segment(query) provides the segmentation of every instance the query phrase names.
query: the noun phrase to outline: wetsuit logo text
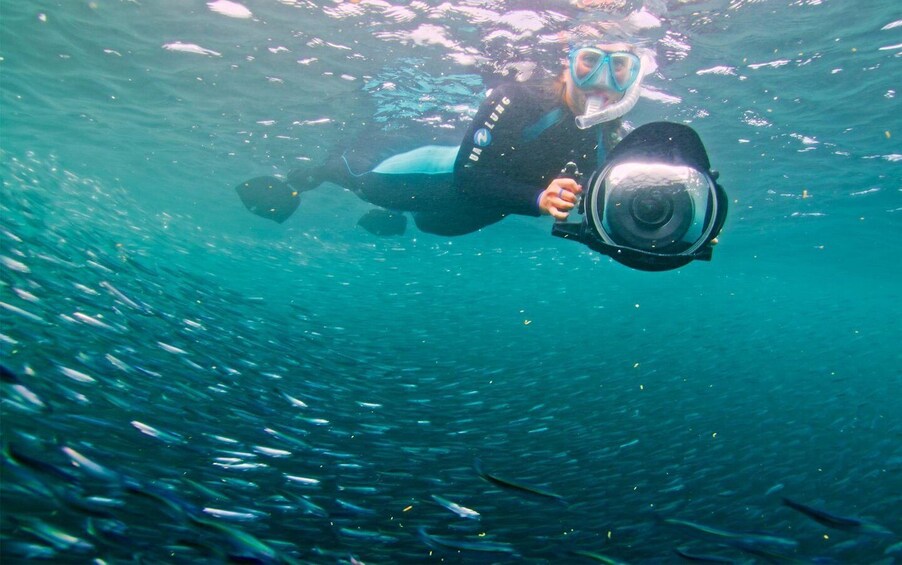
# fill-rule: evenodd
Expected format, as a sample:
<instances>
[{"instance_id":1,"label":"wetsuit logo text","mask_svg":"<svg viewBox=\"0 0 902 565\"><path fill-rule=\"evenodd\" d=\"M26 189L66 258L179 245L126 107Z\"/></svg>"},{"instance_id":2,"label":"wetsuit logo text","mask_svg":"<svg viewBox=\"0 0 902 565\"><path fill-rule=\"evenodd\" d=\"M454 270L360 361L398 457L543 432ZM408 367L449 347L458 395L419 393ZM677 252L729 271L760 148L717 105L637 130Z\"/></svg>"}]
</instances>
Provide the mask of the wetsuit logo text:
<instances>
[{"instance_id":1,"label":"wetsuit logo text","mask_svg":"<svg viewBox=\"0 0 902 565\"><path fill-rule=\"evenodd\" d=\"M512 102L508 97L502 97L501 103L496 105L489 117L484 123L485 126L476 131L473 137L473 147L469 156L469 160L473 162L478 161L483 148L487 147L491 144L492 140L491 130L493 130L500 117L504 112L507 106Z\"/></svg>"}]
</instances>

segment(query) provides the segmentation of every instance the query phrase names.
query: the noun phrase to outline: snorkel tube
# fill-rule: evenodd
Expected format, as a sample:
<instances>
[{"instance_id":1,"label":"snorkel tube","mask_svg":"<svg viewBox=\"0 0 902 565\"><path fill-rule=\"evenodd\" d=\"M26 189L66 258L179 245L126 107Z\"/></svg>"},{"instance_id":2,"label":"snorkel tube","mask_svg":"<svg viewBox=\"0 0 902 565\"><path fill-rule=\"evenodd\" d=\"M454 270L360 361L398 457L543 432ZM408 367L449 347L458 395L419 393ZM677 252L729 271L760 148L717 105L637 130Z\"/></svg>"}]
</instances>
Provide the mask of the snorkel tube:
<instances>
[{"instance_id":1,"label":"snorkel tube","mask_svg":"<svg viewBox=\"0 0 902 565\"><path fill-rule=\"evenodd\" d=\"M639 73L632 85L625 91L623 97L618 101L605 107L603 98L591 96L587 99L585 112L575 119L577 127L581 129L587 129L598 124L612 121L625 115L635 106L640 96L644 76L651 73L656 66L654 62L647 54L643 53L640 58L641 63Z\"/></svg>"}]
</instances>

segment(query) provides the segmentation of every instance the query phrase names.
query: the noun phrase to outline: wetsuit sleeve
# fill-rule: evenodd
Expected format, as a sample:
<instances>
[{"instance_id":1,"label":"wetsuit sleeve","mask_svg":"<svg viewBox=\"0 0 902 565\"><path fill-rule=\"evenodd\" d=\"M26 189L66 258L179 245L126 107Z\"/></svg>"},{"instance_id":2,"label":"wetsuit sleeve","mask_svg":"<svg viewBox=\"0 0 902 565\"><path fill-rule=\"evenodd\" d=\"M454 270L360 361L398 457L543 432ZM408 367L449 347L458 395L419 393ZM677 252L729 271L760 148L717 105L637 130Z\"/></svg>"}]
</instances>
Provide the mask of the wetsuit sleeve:
<instances>
[{"instance_id":1,"label":"wetsuit sleeve","mask_svg":"<svg viewBox=\"0 0 902 565\"><path fill-rule=\"evenodd\" d=\"M514 156L525 143L523 139L523 128L533 122L542 111L536 99L521 85L503 85L494 89L482 103L462 142L454 167L454 180L459 191L466 197L482 206L507 213L538 216L540 212L537 201L545 186L535 186L515 179L511 174L511 168L523 155ZM531 155L534 160L542 155Z\"/></svg>"}]
</instances>

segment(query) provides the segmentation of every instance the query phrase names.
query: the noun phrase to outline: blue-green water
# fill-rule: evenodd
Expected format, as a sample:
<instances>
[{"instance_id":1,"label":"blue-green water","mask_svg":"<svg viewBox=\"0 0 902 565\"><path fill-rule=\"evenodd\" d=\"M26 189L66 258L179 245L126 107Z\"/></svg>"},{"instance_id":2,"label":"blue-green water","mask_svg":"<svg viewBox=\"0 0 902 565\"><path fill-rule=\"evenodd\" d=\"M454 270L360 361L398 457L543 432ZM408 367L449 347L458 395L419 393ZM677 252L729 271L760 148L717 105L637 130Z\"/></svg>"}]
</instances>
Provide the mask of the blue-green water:
<instances>
[{"instance_id":1,"label":"blue-green water","mask_svg":"<svg viewBox=\"0 0 902 565\"><path fill-rule=\"evenodd\" d=\"M632 271L573 243L549 237L550 220L513 217L470 236L448 239L416 232L380 239L355 227L369 206L331 186L303 195L300 211L282 226L248 215L232 188L246 177L285 172L301 160L317 161L374 117L392 128L415 119L443 128L464 127L486 84L527 64L554 65L561 51L553 36L592 15L565 2L325 2L248 0L249 19L219 14L202 1L2 2L0 10L0 171L0 349L4 368L2 415L2 556L5 563L33 557L66 562L217 562L231 558L271 562L580 562L588 551L631 563L677 561L675 549L743 561L891 562L902 554L902 383L899 239L902 235L901 13L896 2L776 1L651 4L660 25L634 32L658 52L658 69L630 120L635 124L662 119L688 123L700 133L733 203L713 261L662 274ZM865 522L865 527L829 528L781 504L781 496ZM567 504L497 486L476 473L477 458L487 473L559 494ZM745 543L680 527L674 520L779 538ZM433 499L434 495L480 513L479 521L460 517Z\"/></svg>"}]
</instances>

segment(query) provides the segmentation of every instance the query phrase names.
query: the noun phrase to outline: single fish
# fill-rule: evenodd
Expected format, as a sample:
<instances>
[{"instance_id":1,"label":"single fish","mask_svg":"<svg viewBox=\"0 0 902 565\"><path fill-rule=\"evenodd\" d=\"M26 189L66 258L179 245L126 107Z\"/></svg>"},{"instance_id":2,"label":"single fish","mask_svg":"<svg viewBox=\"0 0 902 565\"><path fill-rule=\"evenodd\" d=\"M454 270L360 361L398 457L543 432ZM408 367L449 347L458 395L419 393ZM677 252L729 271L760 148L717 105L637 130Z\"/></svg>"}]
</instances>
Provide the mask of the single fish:
<instances>
[{"instance_id":1,"label":"single fish","mask_svg":"<svg viewBox=\"0 0 902 565\"><path fill-rule=\"evenodd\" d=\"M398 538L380 532L367 530L350 528L346 527L339 528L339 533L349 537L368 542L387 544L397 542Z\"/></svg>"},{"instance_id":2,"label":"single fish","mask_svg":"<svg viewBox=\"0 0 902 565\"><path fill-rule=\"evenodd\" d=\"M0 255L0 262L4 266L10 270L15 271L22 273L30 273L29 267L25 264L17 260L13 259L9 257Z\"/></svg>"},{"instance_id":3,"label":"single fish","mask_svg":"<svg viewBox=\"0 0 902 565\"><path fill-rule=\"evenodd\" d=\"M119 330L97 318L88 315L81 312L74 312L73 317L84 324L114 332L118 332Z\"/></svg>"},{"instance_id":4,"label":"single fish","mask_svg":"<svg viewBox=\"0 0 902 565\"><path fill-rule=\"evenodd\" d=\"M239 529L216 522L202 517L189 514L188 518L191 523L200 528L218 533L228 540L235 549L243 554L256 559L261 559L265 562L278 562L280 557L277 551L251 534Z\"/></svg>"},{"instance_id":5,"label":"single fish","mask_svg":"<svg viewBox=\"0 0 902 565\"><path fill-rule=\"evenodd\" d=\"M220 509L210 507L206 507L201 510L205 513L215 517L227 520L245 522L258 520L266 515L265 513L254 511L247 511L243 512L230 510Z\"/></svg>"},{"instance_id":6,"label":"single fish","mask_svg":"<svg viewBox=\"0 0 902 565\"><path fill-rule=\"evenodd\" d=\"M268 467L263 463L239 462L214 462L213 465L225 469L243 471Z\"/></svg>"},{"instance_id":7,"label":"single fish","mask_svg":"<svg viewBox=\"0 0 902 565\"><path fill-rule=\"evenodd\" d=\"M813 562L818 564L818 561L808 561L796 558L793 555L794 550L787 548L782 548L771 545L763 544L760 537L752 536L748 536L727 540L723 542L726 545L732 547L761 558L765 563L784 563L794 565L805 565Z\"/></svg>"},{"instance_id":8,"label":"single fish","mask_svg":"<svg viewBox=\"0 0 902 565\"><path fill-rule=\"evenodd\" d=\"M766 491L765 496L768 496L775 493L780 491L784 489L784 484L782 483L778 483L773 486Z\"/></svg>"},{"instance_id":9,"label":"single fish","mask_svg":"<svg viewBox=\"0 0 902 565\"><path fill-rule=\"evenodd\" d=\"M436 501L441 506L447 509L460 517L465 518L479 520L481 515L476 511L462 506L436 495L431 495L432 499Z\"/></svg>"},{"instance_id":10,"label":"single fish","mask_svg":"<svg viewBox=\"0 0 902 565\"><path fill-rule=\"evenodd\" d=\"M92 260L88 260L85 264L99 270L109 274L113 274L115 272L111 269L104 265L96 261Z\"/></svg>"},{"instance_id":11,"label":"single fish","mask_svg":"<svg viewBox=\"0 0 902 565\"><path fill-rule=\"evenodd\" d=\"M168 443L184 443L183 439L171 433L159 430L150 426L137 421L132 421L131 424L142 433Z\"/></svg>"},{"instance_id":12,"label":"single fish","mask_svg":"<svg viewBox=\"0 0 902 565\"><path fill-rule=\"evenodd\" d=\"M271 457L278 458L290 457L293 454L289 451L273 448L262 446L256 446L256 445L251 448L257 453Z\"/></svg>"},{"instance_id":13,"label":"single fish","mask_svg":"<svg viewBox=\"0 0 902 565\"><path fill-rule=\"evenodd\" d=\"M78 382L87 383L95 383L96 379L82 372L63 366L58 366L59 371L66 376Z\"/></svg>"},{"instance_id":14,"label":"single fish","mask_svg":"<svg viewBox=\"0 0 902 565\"><path fill-rule=\"evenodd\" d=\"M304 420L311 424L320 426L324 425L328 425L330 421L322 418L303 418L303 420Z\"/></svg>"},{"instance_id":15,"label":"single fish","mask_svg":"<svg viewBox=\"0 0 902 565\"><path fill-rule=\"evenodd\" d=\"M25 531L46 542L51 544L56 549L62 551L71 551L81 553L85 553L94 549L94 545L86 541L72 535L56 527L46 523L36 518L16 518L16 521L21 522L20 528Z\"/></svg>"},{"instance_id":16,"label":"single fish","mask_svg":"<svg viewBox=\"0 0 902 565\"><path fill-rule=\"evenodd\" d=\"M180 519L185 516L198 513L197 507L190 503L181 499L169 492L159 488L148 485L143 485L135 480L128 478L124 479L124 485L127 492L133 495L148 499L154 502L162 505L162 509L172 516Z\"/></svg>"},{"instance_id":17,"label":"single fish","mask_svg":"<svg viewBox=\"0 0 902 565\"><path fill-rule=\"evenodd\" d=\"M9 384L16 395L25 401L38 411L44 411L48 412L52 411L50 406L45 402L36 394L28 388L24 384L15 373L0 363L0 381Z\"/></svg>"},{"instance_id":18,"label":"single fish","mask_svg":"<svg viewBox=\"0 0 902 565\"><path fill-rule=\"evenodd\" d=\"M98 284L109 292L112 296L124 304L133 309L148 313L148 308L144 307L128 297L110 283L106 281L102 281Z\"/></svg>"},{"instance_id":19,"label":"single fish","mask_svg":"<svg viewBox=\"0 0 902 565\"><path fill-rule=\"evenodd\" d=\"M792 552L798 548L798 542L792 539L764 534L741 532L735 532L714 527L682 520L669 518L664 520L664 523L686 529L695 534L748 551L766 548L768 552L772 550Z\"/></svg>"},{"instance_id":20,"label":"single fish","mask_svg":"<svg viewBox=\"0 0 902 565\"><path fill-rule=\"evenodd\" d=\"M89 517L86 522L86 530L93 538L101 541L106 545L113 545L125 549L135 550L136 540L128 535L128 526L123 522L114 518L95 518Z\"/></svg>"},{"instance_id":21,"label":"single fish","mask_svg":"<svg viewBox=\"0 0 902 565\"><path fill-rule=\"evenodd\" d=\"M108 362L116 368L124 372L131 372L132 368L127 364L114 356L110 354L106 354L105 357Z\"/></svg>"},{"instance_id":22,"label":"single fish","mask_svg":"<svg viewBox=\"0 0 902 565\"><path fill-rule=\"evenodd\" d=\"M840 516L835 514L797 502L783 496L782 500L784 505L797 511L805 515L815 521L830 528L870 535L875 535L884 536L893 535L893 532L876 523L856 518Z\"/></svg>"},{"instance_id":23,"label":"single fish","mask_svg":"<svg viewBox=\"0 0 902 565\"><path fill-rule=\"evenodd\" d=\"M72 492L61 489L59 494L62 500L70 507L90 517L107 518L112 518L112 510L124 507L126 503L122 500L97 496L82 497Z\"/></svg>"},{"instance_id":24,"label":"single fish","mask_svg":"<svg viewBox=\"0 0 902 565\"><path fill-rule=\"evenodd\" d=\"M132 399L128 397L123 398L105 391L100 391L100 395L114 406L115 406L121 410L126 411L131 411L133 407L132 403Z\"/></svg>"},{"instance_id":25,"label":"single fish","mask_svg":"<svg viewBox=\"0 0 902 565\"><path fill-rule=\"evenodd\" d=\"M674 548L674 552L680 557L685 560L700 563L711 563L730 564L734 563L734 560L728 558L715 555L707 555L690 553L679 548Z\"/></svg>"},{"instance_id":26,"label":"single fish","mask_svg":"<svg viewBox=\"0 0 902 565\"><path fill-rule=\"evenodd\" d=\"M50 561L57 555L57 551L51 547L32 543L17 541L13 539L3 539L3 552L9 556L30 561L38 559Z\"/></svg>"},{"instance_id":27,"label":"single fish","mask_svg":"<svg viewBox=\"0 0 902 565\"><path fill-rule=\"evenodd\" d=\"M158 341L157 343L159 347L160 347L166 352L178 355L186 355L189 353L182 349L172 345L162 342Z\"/></svg>"},{"instance_id":28,"label":"single fish","mask_svg":"<svg viewBox=\"0 0 902 565\"><path fill-rule=\"evenodd\" d=\"M48 323L42 318L18 307L4 302L0 302L0 307L14 313L24 317L30 320L44 324Z\"/></svg>"},{"instance_id":29,"label":"single fish","mask_svg":"<svg viewBox=\"0 0 902 565\"><path fill-rule=\"evenodd\" d=\"M307 442L288 434L269 428L263 428L263 431L276 438L301 449L307 449L311 446Z\"/></svg>"},{"instance_id":30,"label":"single fish","mask_svg":"<svg viewBox=\"0 0 902 565\"><path fill-rule=\"evenodd\" d=\"M109 482L118 482L120 478L118 474L99 464L73 449L64 445L61 449L70 459L73 465L85 471L88 475L101 480Z\"/></svg>"},{"instance_id":31,"label":"single fish","mask_svg":"<svg viewBox=\"0 0 902 565\"><path fill-rule=\"evenodd\" d=\"M350 512L354 514L365 516L373 516L377 513L373 510L362 507L336 498L335 501L342 509Z\"/></svg>"},{"instance_id":32,"label":"single fish","mask_svg":"<svg viewBox=\"0 0 902 565\"><path fill-rule=\"evenodd\" d=\"M437 548L448 548L456 550L461 550L494 553L501 553L513 555L519 555L515 548L509 543L485 541L476 542L463 540L458 540L445 537L436 536L428 534L425 528L421 527L418 530L419 536L424 543L430 547Z\"/></svg>"},{"instance_id":33,"label":"single fish","mask_svg":"<svg viewBox=\"0 0 902 565\"><path fill-rule=\"evenodd\" d=\"M70 484L74 484L78 483L78 477L71 473L55 465L42 461L20 451L17 447L12 444L5 444L3 447L3 458L24 467L47 474Z\"/></svg>"},{"instance_id":34,"label":"single fish","mask_svg":"<svg viewBox=\"0 0 902 565\"><path fill-rule=\"evenodd\" d=\"M326 510L314 503L304 496L298 496L287 492L283 494L287 500L296 502L300 508L303 514L311 515L322 518L328 518L329 515Z\"/></svg>"},{"instance_id":35,"label":"single fish","mask_svg":"<svg viewBox=\"0 0 902 565\"><path fill-rule=\"evenodd\" d=\"M226 500L229 498L221 493L201 483L185 477L182 480L204 495L214 500Z\"/></svg>"},{"instance_id":36,"label":"single fish","mask_svg":"<svg viewBox=\"0 0 902 565\"><path fill-rule=\"evenodd\" d=\"M364 408L373 409L382 408L382 404L357 401L358 405Z\"/></svg>"},{"instance_id":37,"label":"single fish","mask_svg":"<svg viewBox=\"0 0 902 565\"><path fill-rule=\"evenodd\" d=\"M540 497L552 499L564 504L567 504L566 500L559 494L535 487L518 483L489 474L483 470L480 459L476 459L474 466L477 473L481 478L494 485L503 488Z\"/></svg>"},{"instance_id":38,"label":"single fish","mask_svg":"<svg viewBox=\"0 0 902 565\"><path fill-rule=\"evenodd\" d=\"M23 289L18 288L14 288L15 293L22 299L31 302L40 302L40 298L35 295L34 294Z\"/></svg>"},{"instance_id":39,"label":"single fish","mask_svg":"<svg viewBox=\"0 0 902 565\"><path fill-rule=\"evenodd\" d=\"M100 294L95 290L79 283L73 283L74 287L85 294L93 296L97 296Z\"/></svg>"},{"instance_id":40,"label":"single fish","mask_svg":"<svg viewBox=\"0 0 902 565\"><path fill-rule=\"evenodd\" d=\"M625 565L625 562L619 560L599 553L583 550L573 550L569 552L574 555L578 556L608 565Z\"/></svg>"},{"instance_id":41,"label":"single fish","mask_svg":"<svg viewBox=\"0 0 902 565\"><path fill-rule=\"evenodd\" d=\"M300 408L308 408L307 404L301 400L291 396L286 393L279 391L280 394L287 400L288 400L291 405Z\"/></svg>"},{"instance_id":42,"label":"single fish","mask_svg":"<svg viewBox=\"0 0 902 565\"><path fill-rule=\"evenodd\" d=\"M285 478L294 483L298 483L307 486L315 486L320 484L320 480L313 478L298 476L291 475L285 474Z\"/></svg>"}]
</instances>

